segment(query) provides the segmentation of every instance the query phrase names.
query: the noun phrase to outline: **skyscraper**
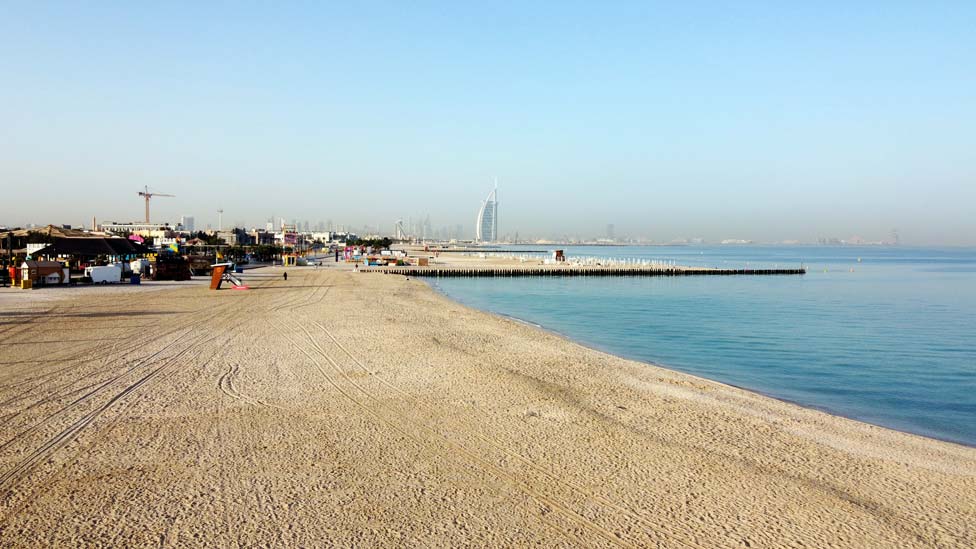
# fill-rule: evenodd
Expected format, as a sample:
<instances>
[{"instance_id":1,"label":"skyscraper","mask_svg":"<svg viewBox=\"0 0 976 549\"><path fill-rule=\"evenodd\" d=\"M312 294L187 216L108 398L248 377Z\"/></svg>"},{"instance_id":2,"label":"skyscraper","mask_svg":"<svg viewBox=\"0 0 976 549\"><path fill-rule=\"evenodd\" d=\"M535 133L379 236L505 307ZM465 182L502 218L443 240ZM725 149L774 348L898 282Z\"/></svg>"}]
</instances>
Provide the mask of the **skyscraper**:
<instances>
[{"instance_id":1,"label":"skyscraper","mask_svg":"<svg viewBox=\"0 0 976 549\"><path fill-rule=\"evenodd\" d=\"M476 242L493 242L497 241L498 230L497 223L497 187L491 191L479 210L476 226Z\"/></svg>"}]
</instances>

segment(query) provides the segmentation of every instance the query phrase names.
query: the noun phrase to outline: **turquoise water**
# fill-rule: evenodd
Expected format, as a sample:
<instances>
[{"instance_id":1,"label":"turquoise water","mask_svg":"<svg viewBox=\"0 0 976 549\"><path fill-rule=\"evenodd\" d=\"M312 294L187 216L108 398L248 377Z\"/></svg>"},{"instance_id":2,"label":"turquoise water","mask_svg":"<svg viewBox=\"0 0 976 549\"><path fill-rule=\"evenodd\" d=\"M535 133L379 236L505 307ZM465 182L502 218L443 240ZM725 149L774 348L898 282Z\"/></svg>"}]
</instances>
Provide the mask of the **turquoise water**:
<instances>
[{"instance_id":1,"label":"turquoise water","mask_svg":"<svg viewBox=\"0 0 976 549\"><path fill-rule=\"evenodd\" d=\"M976 446L976 249L946 249L891 247L688 247L629 247L567 248L568 255L668 260L681 264L719 267L806 266L810 271L805 276L737 277L573 278L447 278L431 281L436 288L464 304L528 321L614 354L653 363L882 426Z\"/></svg>"}]
</instances>

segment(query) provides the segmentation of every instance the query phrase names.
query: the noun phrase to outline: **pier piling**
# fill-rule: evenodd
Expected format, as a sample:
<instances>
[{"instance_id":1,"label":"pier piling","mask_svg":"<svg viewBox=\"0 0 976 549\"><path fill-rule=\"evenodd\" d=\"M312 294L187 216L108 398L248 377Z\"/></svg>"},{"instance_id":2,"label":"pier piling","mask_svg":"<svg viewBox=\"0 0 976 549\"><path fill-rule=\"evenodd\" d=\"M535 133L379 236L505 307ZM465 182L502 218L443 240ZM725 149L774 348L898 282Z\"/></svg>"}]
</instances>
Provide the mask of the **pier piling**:
<instances>
[{"instance_id":1,"label":"pier piling","mask_svg":"<svg viewBox=\"0 0 976 549\"><path fill-rule=\"evenodd\" d=\"M802 275L806 274L806 268L786 269L713 269L669 266L665 267L636 266L622 267L598 266L541 266L523 267L501 266L475 267L432 266L418 267L371 267L359 269L364 273L377 273L418 277L488 277L573 276L623 277L660 276L735 276Z\"/></svg>"}]
</instances>

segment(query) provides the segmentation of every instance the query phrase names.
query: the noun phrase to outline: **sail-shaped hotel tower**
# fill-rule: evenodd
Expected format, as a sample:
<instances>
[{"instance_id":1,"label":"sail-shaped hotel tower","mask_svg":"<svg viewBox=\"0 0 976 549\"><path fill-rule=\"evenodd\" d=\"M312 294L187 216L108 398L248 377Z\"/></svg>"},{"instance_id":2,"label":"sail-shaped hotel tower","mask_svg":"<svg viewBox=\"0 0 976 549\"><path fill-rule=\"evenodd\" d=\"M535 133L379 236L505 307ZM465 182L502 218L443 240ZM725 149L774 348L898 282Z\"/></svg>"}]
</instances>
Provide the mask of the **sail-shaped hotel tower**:
<instances>
[{"instance_id":1,"label":"sail-shaped hotel tower","mask_svg":"<svg viewBox=\"0 0 976 549\"><path fill-rule=\"evenodd\" d=\"M496 242L498 237L497 224L497 185L484 201L479 211L476 226L476 242Z\"/></svg>"}]
</instances>

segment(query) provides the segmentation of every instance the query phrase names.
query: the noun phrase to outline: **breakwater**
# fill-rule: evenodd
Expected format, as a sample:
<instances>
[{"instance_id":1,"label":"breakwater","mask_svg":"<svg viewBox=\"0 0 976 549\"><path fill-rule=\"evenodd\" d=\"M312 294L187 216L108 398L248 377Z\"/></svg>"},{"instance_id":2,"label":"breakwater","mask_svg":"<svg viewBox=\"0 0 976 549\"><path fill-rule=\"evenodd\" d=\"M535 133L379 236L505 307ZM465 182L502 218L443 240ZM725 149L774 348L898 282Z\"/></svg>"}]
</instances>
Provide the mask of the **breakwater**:
<instances>
[{"instance_id":1,"label":"breakwater","mask_svg":"<svg viewBox=\"0 0 976 549\"><path fill-rule=\"evenodd\" d=\"M431 253L435 252L440 253L481 254L544 254L549 255L554 250L536 249L516 249L494 248L452 248L448 249L435 249L425 250L424 253Z\"/></svg>"},{"instance_id":2,"label":"breakwater","mask_svg":"<svg viewBox=\"0 0 976 549\"><path fill-rule=\"evenodd\" d=\"M465 267L444 266L406 267L371 267L359 269L360 272L422 277L527 277L532 276L567 277L580 276L613 277L670 276L713 276L802 275L806 274L806 268L780 269L718 269L685 267L637 266L545 266L499 266Z\"/></svg>"}]
</instances>

